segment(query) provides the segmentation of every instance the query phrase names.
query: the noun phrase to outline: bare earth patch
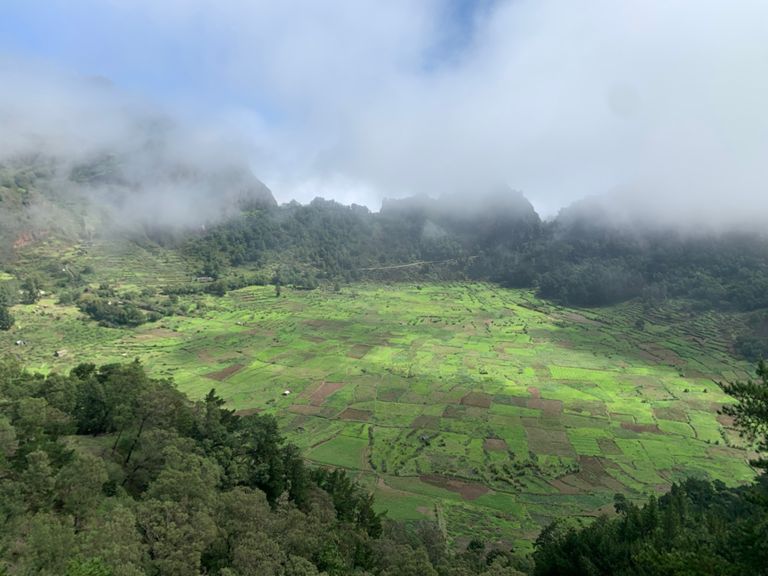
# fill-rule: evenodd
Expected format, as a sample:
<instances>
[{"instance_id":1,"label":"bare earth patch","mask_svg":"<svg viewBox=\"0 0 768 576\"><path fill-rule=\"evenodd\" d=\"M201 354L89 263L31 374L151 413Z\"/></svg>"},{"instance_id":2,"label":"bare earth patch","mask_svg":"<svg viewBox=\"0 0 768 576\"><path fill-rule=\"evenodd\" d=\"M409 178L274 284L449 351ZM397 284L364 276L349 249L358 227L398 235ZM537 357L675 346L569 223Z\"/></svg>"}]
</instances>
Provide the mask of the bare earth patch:
<instances>
[{"instance_id":1,"label":"bare earth patch","mask_svg":"<svg viewBox=\"0 0 768 576\"><path fill-rule=\"evenodd\" d=\"M371 411L366 410L362 410L353 408L347 408L337 416L338 418L343 420L364 421L368 421L372 415Z\"/></svg>"},{"instance_id":2,"label":"bare earth patch","mask_svg":"<svg viewBox=\"0 0 768 576\"><path fill-rule=\"evenodd\" d=\"M196 352L196 357L201 361L205 363L211 363L215 362L215 358L209 351L205 350L201 350Z\"/></svg>"},{"instance_id":3,"label":"bare earth patch","mask_svg":"<svg viewBox=\"0 0 768 576\"><path fill-rule=\"evenodd\" d=\"M684 409L675 407L658 407L653 409L655 417L659 419L681 422L688 422L688 418Z\"/></svg>"},{"instance_id":4,"label":"bare earth patch","mask_svg":"<svg viewBox=\"0 0 768 576\"><path fill-rule=\"evenodd\" d=\"M654 344L640 344L639 347L651 355L655 358L656 363L662 363L677 366L681 366L685 364L683 360L674 352L661 346Z\"/></svg>"},{"instance_id":5,"label":"bare earth patch","mask_svg":"<svg viewBox=\"0 0 768 576\"><path fill-rule=\"evenodd\" d=\"M575 452L567 437L565 431L561 430L554 430L535 427L526 427L525 429L530 449L536 453L564 456L573 456Z\"/></svg>"},{"instance_id":6,"label":"bare earth patch","mask_svg":"<svg viewBox=\"0 0 768 576\"><path fill-rule=\"evenodd\" d=\"M662 433L657 424L635 424L627 422L622 422L621 427L625 429L640 433L646 432L647 433L653 433L660 434Z\"/></svg>"},{"instance_id":7,"label":"bare earth patch","mask_svg":"<svg viewBox=\"0 0 768 576\"><path fill-rule=\"evenodd\" d=\"M348 351L347 356L351 358L358 359L362 358L371 350L371 346L360 344L355 345Z\"/></svg>"},{"instance_id":8,"label":"bare earth patch","mask_svg":"<svg viewBox=\"0 0 768 576\"><path fill-rule=\"evenodd\" d=\"M590 456L579 456L579 463L580 471L574 474L568 474L548 483L554 487L563 494L573 495L582 493L593 494L595 489L604 489L615 492L622 492L627 488L608 473L602 458Z\"/></svg>"},{"instance_id":9,"label":"bare earth patch","mask_svg":"<svg viewBox=\"0 0 768 576\"><path fill-rule=\"evenodd\" d=\"M463 418L465 411L461 409L461 407L454 405L447 405L444 411L442 416L445 418Z\"/></svg>"},{"instance_id":10,"label":"bare earth patch","mask_svg":"<svg viewBox=\"0 0 768 576\"><path fill-rule=\"evenodd\" d=\"M304 415L313 415L317 414L321 411L321 407L310 405L300 405L296 404L289 407L288 410L293 413Z\"/></svg>"},{"instance_id":11,"label":"bare earth patch","mask_svg":"<svg viewBox=\"0 0 768 576\"><path fill-rule=\"evenodd\" d=\"M471 483L433 474L428 475L423 475L419 477L421 481L453 492L459 493L464 500L474 500L489 492L488 488L480 484Z\"/></svg>"},{"instance_id":12,"label":"bare earth patch","mask_svg":"<svg viewBox=\"0 0 768 576\"><path fill-rule=\"evenodd\" d=\"M574 312L567 312L565 313L561 313L560 316L569 321L581 324L592 325L600 325L600 323L586 317L581 314Z\"/></svg>"},{"instance_id":13,"label":"bare earth patch","mask_svg":"<svg viewBox=\"0 0 768 576\"><path fill-rule=\"evenodd\" d=\"M436 416L424 415L419 415L411 424L411 428L418 429L424 429L439 430L440 426L440 417Z\"/></svg>"},{"instance_id":14,"label":"bare earth patch","mask_svg":"<svg viewBox=\"0 0 768 576\"><path fill-rule=\"evenodd\" d=\"M735 426L735 418L731 416L724 414L717 414L717 421L724 427L732 430Z\"/></svg>"},{"instance_id":15,"label":"bare earth patch","mask_svg":"<svg viewBox=\"0 0 768 576\"><path fill-rule=\"evenodd\" d=\"M582 491L581 489L568 483L563 480L559 479L549 480L549 484L557 490L560 494L569 495L579 495Z\"/></svg>"},{"instance_id":16,"label":"bare earth patch","mask_svg":"<svg viewBox=\"0 0 768 576\"><path fill-rule=\"evenodd\" d=\"M623 453L613 439L607 438L598 438L597 442L601 452L606 455L618 455Z\"/></svg>"},{"instance_id":17,"label":"bare earth patch","mask_svg":"<svg viewBox=\"0 0 768 576\"><path fill-rule=\"evenodd\" d=\"M580 401L578 402L570 403L568 407L571 410L581 413L586 412L593 416L606 417L607 415L607 411L604 403L597 401Z\"/></svg>"},{"instance_id":18,"label":"bare earth patch","mask_svg":"<svg viewBox=\"0 0 768 576\"><path fill-rule=\"evenodd\" d=\"M245 365L239 364L235 364L219 371L213 372L205 375L205 377L213 380L222 381L243 369Z\"/></svg>"},{"instance_id":19,"label":"bare earth patch","mask_svg":"<svg viewBox=\"0 0 768 576\"><path fill-rule=\"evenodd\" d=\"M493 402L500 404L507 405L511 405L524 408L528 406L527 405L528 398L517 397L513 396L509 396L501 394L498 394L493 396Z\"/></svg>"},{"instance_id":20,"label":"bare earth patch","mask_svg":"<svg viewBox=\"0 0 768 576\"><path fill-rule=\"evenodd\" d=\"M531 394L531 398L538 399L536 398L541 398L540 390L536 387L528 387L527 391Z\"/></svg>"},{"instance_id":21,"label":"bare earth patch","mask_svg":"<svg viewBox=\"0 0 768 576\"><path fill-rule=\"evenodd\" d=\"M378 390L377 395L377 399L381 401L388 402L397 402L400 398L405 392L405 389L395 388L389 388L391 389Z\"/></svg>"},{"instance_id":22,"label":"bare earth patch","mask_svg":"<svg viewBox=\"0 0 768 576\"><path fill-rule=\"evenodd\" d=\"M563 406L563 402L559 400L547 400L539 398L530 398L526 403L528 408L542 410L546 416L556 416L562 414Z\"/></svg>"},{"instance_id":23,"label":"bare earth patch","mask_svg":"<svg viewBox=\"0 0 768 576\"><path fill-rule=\"evenodd\" d=\"M302 393L302 397L309 398L310 402L313 406L321 406L324 402L326 398L344 386L346 383L336 382L322 382L312 390L308 390Z\"/></svg>"},{"instance_id":24,"label":"bare earth patch","mask_svg":"<svg viewBox=\"0 0 768 576\"><path fill-rule=\"evenodd\" d=\"M486 438L484 442L483 446L485 450L490 451L505 452L509 449L506 443L503 439L495 438Z\"/></svg>"},{"instance_id":25,"label":"bare earth patch","mask_svg":"<svg viewBox=\"0 0 768 576\"><path fill-rule=\"evenodd\" d=\"M483 392L470 392L461 399L461 403L464 405L487 409L490 408L491 402L491 396Z\"/></svg>"},{"instance_id":26,"label":"bare earth patch","mask_svg":"<svg viewBox=\"0 0 768 576\"><path fill-rule=\"evenodd\" d=\"M247 416L259 413L262 411L260 408L246 408L248 409L243 409L235 411L235 415L240 416Z\"/></svg>"}]
</instances>

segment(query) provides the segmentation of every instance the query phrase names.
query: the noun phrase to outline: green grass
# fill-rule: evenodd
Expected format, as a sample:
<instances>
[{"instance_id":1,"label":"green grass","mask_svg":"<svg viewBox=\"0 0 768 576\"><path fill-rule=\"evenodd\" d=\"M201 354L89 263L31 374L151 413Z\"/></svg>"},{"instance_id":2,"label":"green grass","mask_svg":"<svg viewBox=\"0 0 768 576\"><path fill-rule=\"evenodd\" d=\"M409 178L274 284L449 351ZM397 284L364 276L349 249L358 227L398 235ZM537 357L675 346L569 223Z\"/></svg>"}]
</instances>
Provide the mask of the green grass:
<instances>
[{"instance_id":1,"label":"green grass","mask_svg":"<svg viewBox=\"0 0 768 576\"><path fill-rule=\"evenodd\" d=\"M236 409L256 408L277 416L290 440L299 444L310 463L348 468L377 495L377 507L400 519L429 518L439 509L451 537L480 532L511 541L529 542L546 521L563 513L585 517L612 501L616 490L638 499L686 475L709 477L734 485L754 477L736 436L718 424L716 408L729 400L710 379L746 378L749 367L729 357L716 337L721 318L713 314L692 322L687 315L647 316L644 332L632 328L641 308L633 304L601 310L574 311L539 301L529 292L467 282L414 285L361 284L344 287L340 292L283 290L277 299L273 287L250 287L219 298L200 296L181 298L193 313L126 331L99 327L71 307L58 306L51 300L12 309L18 323L12 331L0 334L0 352L13 355L40 371L66 370L78 362L114 362L140 357L155 376L172 376L183 391L198 399L213 387ZM111 255L95 251L90 256L101 279L110 276L109 266L121 268L119 281L125 285L160 284L180 280L178 263L169 261L162 275L163 254L140 253L151 263L141 271L133 253ZM471 488L469 495L422 480L427 476ZM233 373L222 380L212 377L229 367ZM61 348L70 351L60 358L53 355Z\"/></svg>"}]
</instances>

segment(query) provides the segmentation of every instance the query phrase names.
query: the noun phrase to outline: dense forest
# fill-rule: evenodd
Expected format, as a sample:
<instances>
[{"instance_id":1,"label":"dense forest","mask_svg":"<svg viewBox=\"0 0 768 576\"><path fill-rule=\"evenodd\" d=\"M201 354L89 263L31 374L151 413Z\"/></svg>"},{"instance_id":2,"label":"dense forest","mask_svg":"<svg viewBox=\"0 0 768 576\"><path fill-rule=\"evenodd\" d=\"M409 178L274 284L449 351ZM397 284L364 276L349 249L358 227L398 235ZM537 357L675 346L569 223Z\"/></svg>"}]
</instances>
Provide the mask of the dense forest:
<instances>
[{"instance_id":1,"label":"dense forest","mask_svg":"<svg viewBox=\"0 0 768 576\"><path fill-rule=\"evenodd\" d=\"M473 200L480 203L475 210L455 208L450 198L436 200L421 198L385 202L380 213L318 199L305 206L295 204L248 212L210 228L206 233L185 243L188 254L203 261L199 273L217 277L229 266L276 261L288 269L303 269L319 279L357 279L365 272L408 263L423 263L415 272L495 281L512 287L536 287L541 296L569 305L601 306L639 297L658 303L670 298L688 299L697 308L752 311L768 307L768 239L753 233L695 234L664 229L620 228L582 213L543 223L521 194L510 190Z\"/></svg>"},{"instance_id":2,"label":"dense forest","mask_svg":"<svg viewBox=\"0 0 768 576\"><path fill-rule=\"evenodd\" d=\"M372 510L372 498L343 471L307 468L296 447L283 441L274 418L255 414L242 417L225 408L213 390L200 402L191 402L168 381L149 378L138 361L121 365L79 365L68 375L52 374L46 377L26 372L12 362L0 363L0 556L0 574L66 576L213 575L306 576L314 574L439 575L514 575L523 564L506 550L486 549L483 542L473 542L465 552L453 553L437 526L427 523L397 525Z\"/></svg>"},{"instance_id":3,"label":"dense forest","mask_svg":"<svg viewBox=\"0 0 768 576\"><path fill-rule=\"evenodd\" d=\"M272 416L240 416L225 408L213 389L202 401L190 402L169 381L149 378L138 361L121 365L79 365L67 375L36 376L7 361L0 365L0 504L0 573L84 576L188 575L192 574L249 575L373 574L380 575L511 575L534 571L535 575L765 574L768 563L768 483L764 474L752 486L730 489L701 480L688 480L640 507L617 494L614 518L603 517L581 528L566 517L548 526L537 539L533 567L511 553L474 540L457 551L449 546L438 526L427 522L397 525L374 511L372 498L343 471L306 467L296 447L284 441ZM768 447L768 367L760 362L757 380L723 385L738 403L726 409L762 451ZM768 468L764 459L755 464Z\"/></svg>"},{"instance_id":4,"label":"dense forest","mask_svg":"<svg viewBox=\"0 0 768 576\"><path fill-rule=\"evenodd\" d=\"M181 246L192 262L197 262L196 273L214 278L227 278L231 267L254 265L277 270L269 281L311 289L323 281L349 281L364 278L395 280L406 278L489 280L510 287L535 289L540 297L571 306L604 306L639 298L646 306L659 307L674 299L692 311L716 310L750 315L734 345L737 352L753 362L768 354L768 322L764 312L768 307L768 238L752 232L694 233L661 228L613 226L609 221L591 217L592 212L564 213L553 221L543 223L523 196L510 190L480 199L476 209L459 210L449 198L437 200L421 198L385 202L380 213L318 199L305 206L295 204L248 212L209 228L204 234L182 240Z\"/></svg>"},{"instance_id":5,"label":"dense forest","mask_svg":"<svg viewBox=\"0 0 768 576\"><path fill-rule=\"evenodd\" d=\"M20 157L0 165L0 235L4 241L0 261L12 262L14 250L39 234L86 238L106 237L119 231L126 238L158 243L182 252L190 259L191 272L210 278L229 277L230 267L270 265L278 274L266 279L313 289L322 280L347 281L369 276L397 279L406 274L413 276L490 280L507 286L536 288L540 296L568 305L601 306L640 297L655 304L672 297L689 301L692 307L750 312L768 308L768 239L760 234L741 231L692 231L690 225L679 227L611 216L598 201L576 203L549 221L542 221L524 194L506 187L431 198L426 196L384 201L379 213L357 205L348 206L318 198L305 206L295 202L278 206L268 188L243 169L203 174L188 166L156 167L158 180L181 188L214 194L228 209L202 211L195 222L177 223L170 213L165 224L154 214L132 214L131 198L143 195L143 184L131 180L118 158L108 155L70 166L52 158L38 156ZM190 206L198 197L188 195ZM179 205L180 214L191 207Z\"/></svg>"}]
</instances>

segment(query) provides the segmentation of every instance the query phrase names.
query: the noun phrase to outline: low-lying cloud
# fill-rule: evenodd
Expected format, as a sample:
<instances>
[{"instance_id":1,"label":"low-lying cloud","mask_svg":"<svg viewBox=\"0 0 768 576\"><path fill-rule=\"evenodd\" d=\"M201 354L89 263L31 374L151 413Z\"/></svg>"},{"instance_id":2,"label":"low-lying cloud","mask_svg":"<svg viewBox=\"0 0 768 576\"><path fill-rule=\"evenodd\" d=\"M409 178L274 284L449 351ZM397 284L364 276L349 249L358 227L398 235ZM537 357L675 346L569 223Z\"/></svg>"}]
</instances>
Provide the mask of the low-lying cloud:
<instances>
[{"instance_id":1,"label":"low-lying cloud","mask_svg":"<svg viewBox=\"0 0 768 576\"><path fill-rule=\"evenodd\" d=\"M216 84L223 95L195 103L194 93L183 95L185 110L198 108L189 133L210 135L198 149L241 154L281 200L308 200L318 195L377 206L381 198L419 193L466 193L503 181L522 191L547 215L586 195L611 195L622 211L642 213L649 220L737 225L757 222L768 210L768 111L768 4L762 1L608 0L503 0L474 3L457 0L396 0L251 2L192 0L164 2L137 1L100 8L127 25L113 40L132 59L146 58L155 38L188 47L196 64L190 85ZM123 95L102 97L115 89L96 83L85 94L65 90L63 99L54 91L37 86L34 98L4 90L0 98L0 120L8 134L32 133L78 151L105 140L135 139L123 110L136 104ZM146 46L133 47L127 42L138 22L145 26ZM173 57L160 51L151 66L173 66ZM82 114L98 118L79 138ZM174 96L154 94L168 108ZM0 144L0 149L17 144L15 136ZM236 146L210 145L223 137ZM215 139L205 127L219 123ZM62 118L62 109L73 115L71 123ZM28 71L17 71L23 85Z\"/></svg>"}]
</instances>

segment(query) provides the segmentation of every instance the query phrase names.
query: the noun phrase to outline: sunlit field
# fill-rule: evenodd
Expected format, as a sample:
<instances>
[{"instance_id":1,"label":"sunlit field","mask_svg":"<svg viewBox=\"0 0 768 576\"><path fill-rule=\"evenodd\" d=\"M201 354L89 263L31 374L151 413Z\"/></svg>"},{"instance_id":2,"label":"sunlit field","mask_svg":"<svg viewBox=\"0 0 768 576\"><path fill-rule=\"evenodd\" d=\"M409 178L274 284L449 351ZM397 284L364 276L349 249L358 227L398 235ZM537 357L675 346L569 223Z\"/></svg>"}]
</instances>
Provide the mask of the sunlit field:
<instances>
[{"instance_id":1,"label":"sunlit field","mask_svg":"<svg viewBox=\"0 0 768 576\"><path fill-rule=\"evenodd\" d=\"M14 307L18 327L11 333L0 333L0 351L15 354L29 366L43 371L64 370L79 362L113 362L141 358L153 375L172 377L189 396L200 397L213 388L236 410L276 414L288 438L300 446L309 462L348 469L375 493L378 507L396 519L436 519L452 538L470 533L484 538L529 543L543 525L558 516L586 517L611 510L615 492L638 498L663 491L674 481L689 474L721 480L730 485L751 480L753 472L728 419L717 412L726 399L715 381L747 377L748 365L732 360L721 341L722 326L717 315L658 314L633 304L593 311L565 309L544 303L526 291L508 290L485 284L442 283L438 284L357 284L334 290L298 291L284 288L278 298L273 286L244 288L220 298L206 296L187 299L189 313L130 330L104 328L85 318L76 309L45 300L35 305Z\"/></svg>"}]
</instances>

